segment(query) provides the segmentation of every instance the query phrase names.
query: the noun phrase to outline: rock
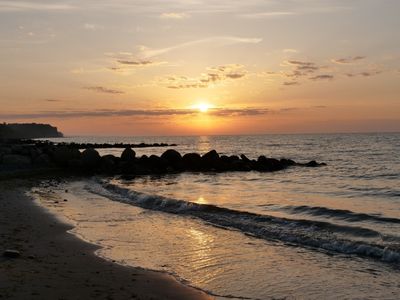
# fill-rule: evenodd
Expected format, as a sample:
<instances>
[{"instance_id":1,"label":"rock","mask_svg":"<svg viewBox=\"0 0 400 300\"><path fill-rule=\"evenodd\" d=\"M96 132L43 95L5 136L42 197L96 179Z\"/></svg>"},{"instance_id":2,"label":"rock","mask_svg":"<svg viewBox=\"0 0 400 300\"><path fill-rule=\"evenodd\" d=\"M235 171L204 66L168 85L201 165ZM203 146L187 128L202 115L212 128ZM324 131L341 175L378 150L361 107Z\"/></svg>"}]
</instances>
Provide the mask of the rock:
<instances>
[{"instance_id":1,"label":"rock","mask_svg":"<svg viewBox=\"0 0 400 300\"><path fill-rule=\"evenodd\" d=\"M6 154L8 155L4 155L2 159L2 163L5 165L10 165L14 166L25 167L31 165L31 161L30 157L25 156L16 154Z\"/></svg>"},{"instance_id":2,"label":"rock","mask_svg":"<svg viewBox=\"0 0 400 300\"><path fill-rule=\"evenodd\" d=\"M286 159L282 158L284 159L280 159L280 161L283 165L288 166L292 166L296 165L296 162L290 159Z\"/></svg>"},{"instance_id":3,"label":"rock","mask_svg":"<svg viewBox=\"0 0 400 300\"><path fill-rule=\"evenodd\" d=\"M171 166L175 169L179 169L183 168L183 162L181 154L177 151L172 149L170 149L166 151L161 155L161 158L166 160L170 166Z\"/></svg>"},{"instance_id":4,"label":"rock","mask_svg":"<svg viewBox=\"0 0 400 300\"><path fill-rule=\"evenodd\" d=\"M168 165L168 162L164 159L155 155L151 155L148 159L147 162L148 166L156 173L162 173L166 172L166 169Z\"/></svg>"},{"instance_id":5,"label":"rock","mask_svg":"<svg viewBox=\"0 0 400 300\"><path fill-rule=\"evenodd\" d=\"M188 153L184 155L182 159L183 160L183 164L186 170L197 171L198 171L201 169L202 163L201 156L197 153Z\"/></svg>"},{"instance_id":6,"label":"rock","mask_svg":"<svg viewBox=\"0 0 400 300\"><path fill-rule=\"evenodd\" d=\"M121 160L124 161L131 161L135 159L136 155L135 151L133 150L129 147L128 147L122 152L121 156Z\"/></svg>"},{"instance_id":7,"label":"rock","mask_svg":"<svg viewBox=\"0 0 400 300\"><path fill-rule=\"evenodd\" d=\"M114 173L116 168L117 162L117 158L113 155L106 155L100 158L100 167L102 172L110 174Z\"/></svg>"},{"instance_id":8,"label":"rock","mask_svg":"<svg viewBox=\"0 0 400 300\"><path fill-rule=\"evenodd\" d=\"M17 145L19 144L11 146L11 150L13 154L26 155L30 155L30 146L26 145Z\"/></svg>"},{"instance_id":9,"label":"rock","mask_svg":"<svg viewBox=\"0 0 400 300\"><path fill-rule=\"evenodd\" d=\"M3 252L3 256L9 258L16 258L20 257L21 253L17 250L8 249Z\"/></svg>"},{"instance_id":10,"label":"rock","mask_svg":"<svg viewBox=\"0 0 400 300\"><path fill-rule=\"evenodd\" d=\"M79 160L81 156L81 154L78 149L73 148L69 148L65 146L60 146L62 147L56 147L53 153L53 159L55 163L59 166L64 167L68 166L70 161L73 160Z\"/></svg>"},{"instance_id":11,"label":"rock","mask_svg":"<svg viewBox=\"0 0 400 300\"><path fill-rule=\"evenodd\" d=\"M313 160L309 162L304 165L304 166L309 167L313 167L326 166L326 164L324 163L319 163L314 160Z\"/></svg>"},{"instance_id":12,"label":"rock","mask_svg":"<svg viewBox=\"0 0 400 300\"><path fill-rule=\"evenodd\" d=\"M240 157L243 161L248 162L250 162L250 158L249 160L246 155L242 154L241 153Z\"/></svg>"},{"instance_id":13,"label":"rock","mask_svg":"<svg viewBox=\"0 0 400 300\"><path fill-rule=\"evenodd\" d=\"M207 170L217 169L220 167L219 160L220 159L219 154L214 150L212 150L202 156L201 158L203 167Z\"/></svg>"},{"instance_id":14,"label":"rock","mask_svg":"<svg viewBox=\"0 0 400 300\"><path fill-rule=\"evenodd\" d=\"M84 166L90 168L94 168L99 165L101 158L99 154L96 150L92 148L88 148L82 152L82 155L81 160Z\"/></svg>"},{"instance_id":15,"label":"rock","mask_svg":"<svg viewBox=\"0 0 400 300\"><path fill-rule=\"evenodd\" d=\"M257 160L257 169L261 171L276 171L284 169L285 167L279 160L272 158L267 158L264 156L260 156Z\"/></svg>"},{"instance_id":16,"label":"rock","mask_svg":"<svg viewBox=\"0 0 400 300\"><path fill-rule=\"evenodd\" d=\"M41 167L47 167L51 164L51 160L50 157L46 154L41 154L34 159L34 164Z\"/></svg>"},{"instance_id":17,"label":"rock","mask_svg":"<svg viewBox=\"0 0 400 300\"><path fill-rule=\"evenodd\" d=\"M229 170L236 171L251 171L252 169L251 164L250 166L251 161L245 162L247 161L241 160L235 160L230 163Z\"/></svg>"}]
</instances>

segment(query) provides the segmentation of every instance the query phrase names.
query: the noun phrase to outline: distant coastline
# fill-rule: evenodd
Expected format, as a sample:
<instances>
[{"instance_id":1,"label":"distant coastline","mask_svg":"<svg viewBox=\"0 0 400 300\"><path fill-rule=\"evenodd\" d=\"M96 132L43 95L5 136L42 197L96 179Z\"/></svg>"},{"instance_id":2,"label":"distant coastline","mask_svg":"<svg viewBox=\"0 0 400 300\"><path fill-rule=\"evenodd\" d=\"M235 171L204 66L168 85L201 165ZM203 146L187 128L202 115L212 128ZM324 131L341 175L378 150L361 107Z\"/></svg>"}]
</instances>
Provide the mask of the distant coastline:
<instances>
[{"instance_id":1,"label":"distant coastline","mask_svg":"<svg viewBox=\"0 0 400 300\"><path fill-rule=\"evenodd\" d=\"M57 127L52 126L49 124L27 123L17 124L19 123L2 123L0 126L0 139L23 139L46 138L50 138L63 137L63 133L59 131Z\"/></svg>"}]
</instances>

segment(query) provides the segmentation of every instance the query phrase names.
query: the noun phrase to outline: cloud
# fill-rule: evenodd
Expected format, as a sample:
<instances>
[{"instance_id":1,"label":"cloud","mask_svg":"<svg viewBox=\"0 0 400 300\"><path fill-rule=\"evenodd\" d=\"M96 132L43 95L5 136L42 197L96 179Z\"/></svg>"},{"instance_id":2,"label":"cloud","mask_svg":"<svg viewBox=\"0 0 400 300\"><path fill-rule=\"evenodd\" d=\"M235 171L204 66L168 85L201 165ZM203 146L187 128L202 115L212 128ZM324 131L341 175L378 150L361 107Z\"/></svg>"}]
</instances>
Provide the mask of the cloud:
<instances>
[{"instance_id":1,"label":"cloud","mask_svg":"<svg viewBox=\"0 0 400 300\"><path fill-rule=\"evenodd\" d=\"M125 92L120 90L112 89L107 88L102 86L91 86L87 87L84 87L84 89L85 89L101 93L114 94L124 94Z\"/></svg>"},{"instance_id":2,"label":"cloud","mask_svg":"<svg viewBox=\"0 0 400 300\"><path fill-rule=\"evenodd\" d=\"M291 81L289 82L284 82L283 85L288 86L300 85L301 84L297 81Z\"/></svg>"},{"instance_id":3,"label":"cloud","mask_svg":"<svg viewBox=\"0 0 400 300\"><path fill-rule=\"evenodd\" d=\"M49 102L61 102L64 100L54 99L45 99L42 101Z\"/></svg>"},{"instance_id":4,"label":"cloud","mask_svg":"<svg viewBox=\"0 0 400 300\"><path fill-rule=\"evenodd\" d=\"M354 63L361 60L365 59L365 56L352 56L354 57L349 57L336 59L332 59L332 63L333 62L337 64L349 64Z\"/></svg>"},{"instance_id":5,"label":"cloud","mask_svg":"<svg viewBox=\"0 0 400 300\"><path fill-rule=\"evenodd\" d=\"M279 17L296 15L297 14L296 12L288 11L273 11L269 12L253 13L242 14L238 16L241 16L239 17L254 19L264 18Z\"/></svg>"},{"instance_id":6,"label":"cloud","mask_svg":"<svg viewBox=\"0 0 400 300\"><path fill-rule=\"evenodd\" d=\"M308 78L311 80L330 80L334 79L334 76L329 74L320 74L322 75L318 75Z\"/></svg>"},{"instance_id":7,"label":"cloud","mask_svg":"<svg viewBox=\"0 0 400 300\"><path fill-rule=\"evenodd\" d=\"M144 58L144 59L165 54L173 51L188 47L195 46L201 44L206 44L208 43L215 47L236 44L256 44L261 42L263 40L260 38L251 38L231 36L218 36L214 37L211 37L203 39L195 40L183 43L168 47L156 49L152 49L144 46L141 47L140 57Z\"/></svg>"},{"instance_id":8,"label":"cloud","mask_svg":"<svg viewBox=\"0 0 400 300\"><path fill-rule=\"evenodd\" d=\"M282 50L284 53L298 53L298 50L290 48L287 48Z\"/></svg>"},{"instance_id":9,"label":"cloud","mask_svg":"<svg viewBox=\"0 0 400 300\"><path fill-rule=\"evenodd\" d=\"M143 61L137 60L117 60L118 63L124 65L142 66L154 64L154 62L149 60L141 60Z\"/></svg>"},{"instance_id":10,"label":"cloud","mask_svg":"<svg viewBox=\"0 0 400 300\"><path fill-rule=\"evenodd\" d=\"M95 31L101 29L105 28L104 27L99 25L88 23L86 23L83 25L84 29L91 31Z\"/></svg>"},{"instance_id":11,"label":"cloud","mask_svg":"<svg viewBox=\"0 0 400 300\"><path fill-rule=\"evenodd\" d=\"M183 116L202 114L198 109L159 109L137 110L121 110L99 109L101 110L79 111L49 111L24 114L0 114L1 119L34 119L51 118L62 119L77 118L100 117L125 117L138 116L151 118L154 117ZM264 108L253 108L249 107L247 108L213 108L208 111L207 114L218 117L249 116L262 115L270 113L271 110Z\"/></svg>"},{"instance_id":12,"label":"cloud","mask_svg":"<svg viewBox=\"0 0 400 300\"><path fill-rule=\"evenodd\" d=\"M369 77L381 74L383 72L380 70L372 70L370 71L364 71L357 73L346 73L345 75L348 77L355 77L360 76L365 77Z\"/></svg>"},{"instance_id":13,"label":"cloud","mask_svg":"<svg viewBox=\"0 0 400 300\"><path fill-rule=\"evenodd\" d=\"M171 89L201 88L206 88L212 84L216 84L219 82L227 80L234 80L242 78L246 76L247 72L244 68L244 66L239 64L229 64L215 67L207 68L207 73L202 73L199 77L191 78L184 76L177 76L175 75L169 76L161 80L161 83Z\"/></svg>"},{"instance_id":14,"label":"cloud","mask_svg":"<svg viewBox=\"0 0 400 300\"><path fill-rule=\"evenodd\" d=\"M0 12L7 12L30 11L56 11L71 10L76 8L76 7L69 4L57 3L43 3L23 1L17 1L13 0L15 1L0 1Z\"/></svg>"},{"instance_id":15,"label":"cloud","mask_svg":"<svg viewBox=\"0 0 400 300\"><path fill-rule=\"evenodd\" d=\"M211 109L209 112L210 115L221 117L245 116L250 116L263 115L267 114L271 112L271 110L266 108L246 108L234 109L222 108L218 108L216 109Z\"/></svg>"},{"instance_id":16,"label":"cloud","mask_svg":"<svg viewBox=\"0 0 400 300\"><path fill-rule=\"evenodd\" d=\"M293 78L298 78L308 76L320 70L322 68L313 62L308 61L290 60L289 60L284 62L284 66L289 66L293 68L293 70L289 73L284 73L286 77Z\"/></svg>"},{"instance_id":17,"label":"cloud","mask_svg":"<svg viewBox=\"0 0 400 300\"><path fill-rule=\"evenodd\" d=\"M190 18L190 15L186 13L182 12L184 13L168 12L170 13L162 13L160 16L161 19L170 19L179 20L183 19Z\"/></svg>"},{"instance_id":18,"label":"cloud","mask_svg":"<svg viewBox=\"0 0 400 300\"><path fill-rule=\"evenodd\" d=\"M105 53L105 55L111 57L113 65L114 66L108 67L109 70L121 72L128 72L132 70L133 68L146 67L154 66L159 65L167 63L163 61L155 61L148 59L138 59L136 55L132 53L128 52L119 52L117 53Z\"/></svg>"}]
</instances>

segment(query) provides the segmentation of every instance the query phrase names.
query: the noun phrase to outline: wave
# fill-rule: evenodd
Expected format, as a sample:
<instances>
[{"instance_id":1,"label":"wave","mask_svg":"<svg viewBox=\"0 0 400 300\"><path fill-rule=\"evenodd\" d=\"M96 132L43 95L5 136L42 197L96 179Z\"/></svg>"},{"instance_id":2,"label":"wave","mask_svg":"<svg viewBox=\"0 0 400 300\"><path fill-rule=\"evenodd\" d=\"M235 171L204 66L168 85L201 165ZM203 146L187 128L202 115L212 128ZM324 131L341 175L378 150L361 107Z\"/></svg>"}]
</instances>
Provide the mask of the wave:
<instances>
[{"instance_id":1,"label":"wave","mask_svg":"<svg viewBox=\"0 0 400 300\"><path fill-rule=\"evenodd\" d=\"M396 218L389 217L385 217L377 215L362 213L358 213L348 210L337 209L333 209L325 207L318 207L304 205L298 206L287 206L278 207L277 209L287 211L290 213L299 214L306 214L316 216L323 216L338 219L345 220L350 222L371 221L383 223L391 223L400 224L400 219Z\"/></svg>"},{"instance_id":2,"label":"wave","mask_svg":"<svg viewBox=\"0 0 400 300\"><path fill-rule=\"evenodd\" d=\"M400 263L400 244L379 244L366 241L370 238L380 238L381 234L375 230L354 226L339 225L320 221L287 219L224 208L208 204L201 204L154 195L145 194L114 184L104 181L99 181L100 184L87 185L88 190L113 200L131 204L142 208L198 218L210 224L221 228L238 230L248 235L262 239L279 241L290 244L344 254L357 255L394 263ZM355 236L359 239L351 239Z\"/></svg>"}]
</instances>

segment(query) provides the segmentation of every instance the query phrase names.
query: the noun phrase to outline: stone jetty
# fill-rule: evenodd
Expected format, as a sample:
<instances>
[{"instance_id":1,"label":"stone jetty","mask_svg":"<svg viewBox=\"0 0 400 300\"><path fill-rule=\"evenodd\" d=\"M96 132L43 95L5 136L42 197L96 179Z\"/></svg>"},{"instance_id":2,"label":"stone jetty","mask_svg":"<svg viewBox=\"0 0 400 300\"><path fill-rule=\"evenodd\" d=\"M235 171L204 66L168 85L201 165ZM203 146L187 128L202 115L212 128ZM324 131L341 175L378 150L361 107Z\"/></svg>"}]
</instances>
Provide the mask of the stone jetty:
<instances>
[{"instance_id":1,"label":"stone jetty","mask_svg":"<svg viewBox=\"0 0 400 300\"><path fill-rule=\"evenodd\" d=\"M244 155L220 155L215 149L202 155L195 153L185 153L184 155L173 149L166 150L161 156L151 155L136 156L135 151L129 146L125 148L120 157L109 155L101 156L94 147L89 147L83 150L75 144L58 144L43 142L39 143L6 143L0 144L0 172L42 169L56 170L81 175L89 174L128 175L163 174L185 172L216 172L239 171L244 172L248 171L273 172L296 166L303 167L318 167L326 164L313 161L301 163L285 158L277 159L264 156L260 156L256 159L250 159Z\"/></svg>"}]
</instances>

